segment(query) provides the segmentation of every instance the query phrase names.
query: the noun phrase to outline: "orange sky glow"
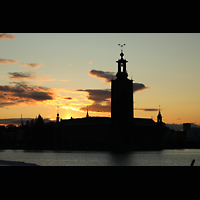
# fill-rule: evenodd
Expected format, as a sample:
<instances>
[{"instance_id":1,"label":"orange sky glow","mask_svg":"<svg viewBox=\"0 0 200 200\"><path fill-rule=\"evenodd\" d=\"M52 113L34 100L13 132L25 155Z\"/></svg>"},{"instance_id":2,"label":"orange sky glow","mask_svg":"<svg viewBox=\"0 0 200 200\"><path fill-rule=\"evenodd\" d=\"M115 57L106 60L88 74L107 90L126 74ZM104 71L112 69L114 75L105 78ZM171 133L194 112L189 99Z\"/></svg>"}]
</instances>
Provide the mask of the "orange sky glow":
<instances>
[{"instance_id":1,"label":"orange sky glow","mask_svg":"<svg viewBox=\"0 0 200 200\"><path fill-rule=\"evenodd\" d=\"M29 33L0 33L0 66L1 70L0 77L0 125L7 119L13 119L20 118L22 113L23 118L35 118L39 114L44 118L55 121L58 107L60 118L64 119L85 117L88 108L90 116L103 116L110 117L111 93L111 80L115 77L117 70L116 60L119 59L120 49L117 44L122 41L127 44L124 48L125 58L128 60L127 67L129 78L134 80L134 117L152 118L156 121L159 108L160 107L164 122L170 124L181 124L186 122L193 123L200 125L200 106L199 102L200 96L200 81L199 77L200 71L200 34L156 34L113 33L108 34L104 33L94 34L90 33L86 34L76 33L72 34L66 33L40 33L31 34Z\"/></svg>"}]
</instances>

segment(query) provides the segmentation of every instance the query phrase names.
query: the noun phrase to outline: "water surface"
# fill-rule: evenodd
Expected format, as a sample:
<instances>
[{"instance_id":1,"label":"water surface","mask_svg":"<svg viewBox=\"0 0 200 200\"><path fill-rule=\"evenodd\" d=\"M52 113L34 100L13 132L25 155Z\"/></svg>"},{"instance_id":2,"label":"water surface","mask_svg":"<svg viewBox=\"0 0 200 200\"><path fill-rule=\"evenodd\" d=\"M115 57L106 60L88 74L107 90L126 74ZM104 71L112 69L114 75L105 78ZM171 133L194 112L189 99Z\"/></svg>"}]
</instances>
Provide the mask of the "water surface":
<instances>
[{"instance_id":1,"label":"water surface","mask_svg":"<svg viewBox=\"0 0 200 200\"><path fill-rule=\"evenodd\" d=\"M124 153L116 153L100 151L64 151L36 151L14 150L0 150L0 166L33 166L37 165L42 166L189 166L194 158L195 160L194 166L200 166L200 149L184 149L182 150L172 150L150 151L139 151Z\"/></svg>"}]
</instances>

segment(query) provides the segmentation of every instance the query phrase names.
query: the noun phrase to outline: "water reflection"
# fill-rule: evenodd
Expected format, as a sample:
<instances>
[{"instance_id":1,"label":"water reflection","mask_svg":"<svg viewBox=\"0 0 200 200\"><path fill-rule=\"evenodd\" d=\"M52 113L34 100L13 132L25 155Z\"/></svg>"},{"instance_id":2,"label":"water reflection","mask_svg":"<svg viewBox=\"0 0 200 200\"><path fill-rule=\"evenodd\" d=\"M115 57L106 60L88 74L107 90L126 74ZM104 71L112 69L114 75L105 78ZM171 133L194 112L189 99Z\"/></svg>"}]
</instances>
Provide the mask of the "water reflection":
<instances>
[{"instance_id":1,"label":"water reflection","mask_svg":"<svg viewBox=\"0 0 200 200\"><path fill-rule=\"evenodd\" d=\"M129 152L123 152L119 153L110 153L110 158L109 158L111 162L111 165L114 166L130 166L131 164L131 162L133 158L133 154L132 154Z\"/></svg>"},{"instance_id":2,"label":"water reflection","mask_svg":"<svg viewBox=\"0 0 200 200\"><path fill-rule=\"evenodd\" d=\"M0 166L17 166L32 165L34 164L42 166L190 166L192 161L195 159L195 163L193 163L193 166L200 166L200 149L194 149L192 150L173 150L151 151L141 151L119 152L101 152L95 151L91 152L89 151L85 152L69 151L46 151L42 152L38 151L9 150L0 150Z\"/></svg>"},{"instance_id":3,"label":"water reflection","mask_svg":"<svg viewBox=\"0 0 200 200\"><path fill-rule=\"evenodd\" d=\"M39 166L37 164L22 162L18 161L14 161L0 160L0 166Z\"/></svg>"}]
</instances>

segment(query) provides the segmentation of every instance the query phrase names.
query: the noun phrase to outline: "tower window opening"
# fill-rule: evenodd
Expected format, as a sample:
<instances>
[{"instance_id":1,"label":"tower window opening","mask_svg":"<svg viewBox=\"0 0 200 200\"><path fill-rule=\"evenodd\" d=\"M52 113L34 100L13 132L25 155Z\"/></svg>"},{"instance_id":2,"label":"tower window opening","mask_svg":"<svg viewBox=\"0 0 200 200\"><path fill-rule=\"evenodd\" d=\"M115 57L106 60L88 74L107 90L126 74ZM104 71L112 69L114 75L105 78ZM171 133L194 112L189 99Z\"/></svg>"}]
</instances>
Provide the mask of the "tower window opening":
<instances>
[{"instance_id":1,"label":"tower window opening","mask_svg":"<svg viewBox=\"0 0 200 200\"><path fill-rule=\"evenodd\" d=\"M121 63L121 69L122 67L121 71L123 71L123 63Z\"/></svg>"}]
</instances>

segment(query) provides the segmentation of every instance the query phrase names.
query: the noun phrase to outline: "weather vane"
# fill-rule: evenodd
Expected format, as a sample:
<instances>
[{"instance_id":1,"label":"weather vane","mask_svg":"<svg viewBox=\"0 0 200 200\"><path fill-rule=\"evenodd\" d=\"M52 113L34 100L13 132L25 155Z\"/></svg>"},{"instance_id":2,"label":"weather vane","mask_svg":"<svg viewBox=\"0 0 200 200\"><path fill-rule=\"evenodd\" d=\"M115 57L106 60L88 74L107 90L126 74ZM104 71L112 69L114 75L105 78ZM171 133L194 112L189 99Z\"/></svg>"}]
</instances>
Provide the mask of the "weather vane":
<instances>
[{"instance_id":1,"label":"weather vane","mask_svg":"<svg viewBox=\"0 0 200 200\"><path fill-rule=\"evenodd\" d=\"M123 46L127 45L125 44L118 44L118 46L121 46L121 51L123 51Z\"/></svg>"}]
</instances>

